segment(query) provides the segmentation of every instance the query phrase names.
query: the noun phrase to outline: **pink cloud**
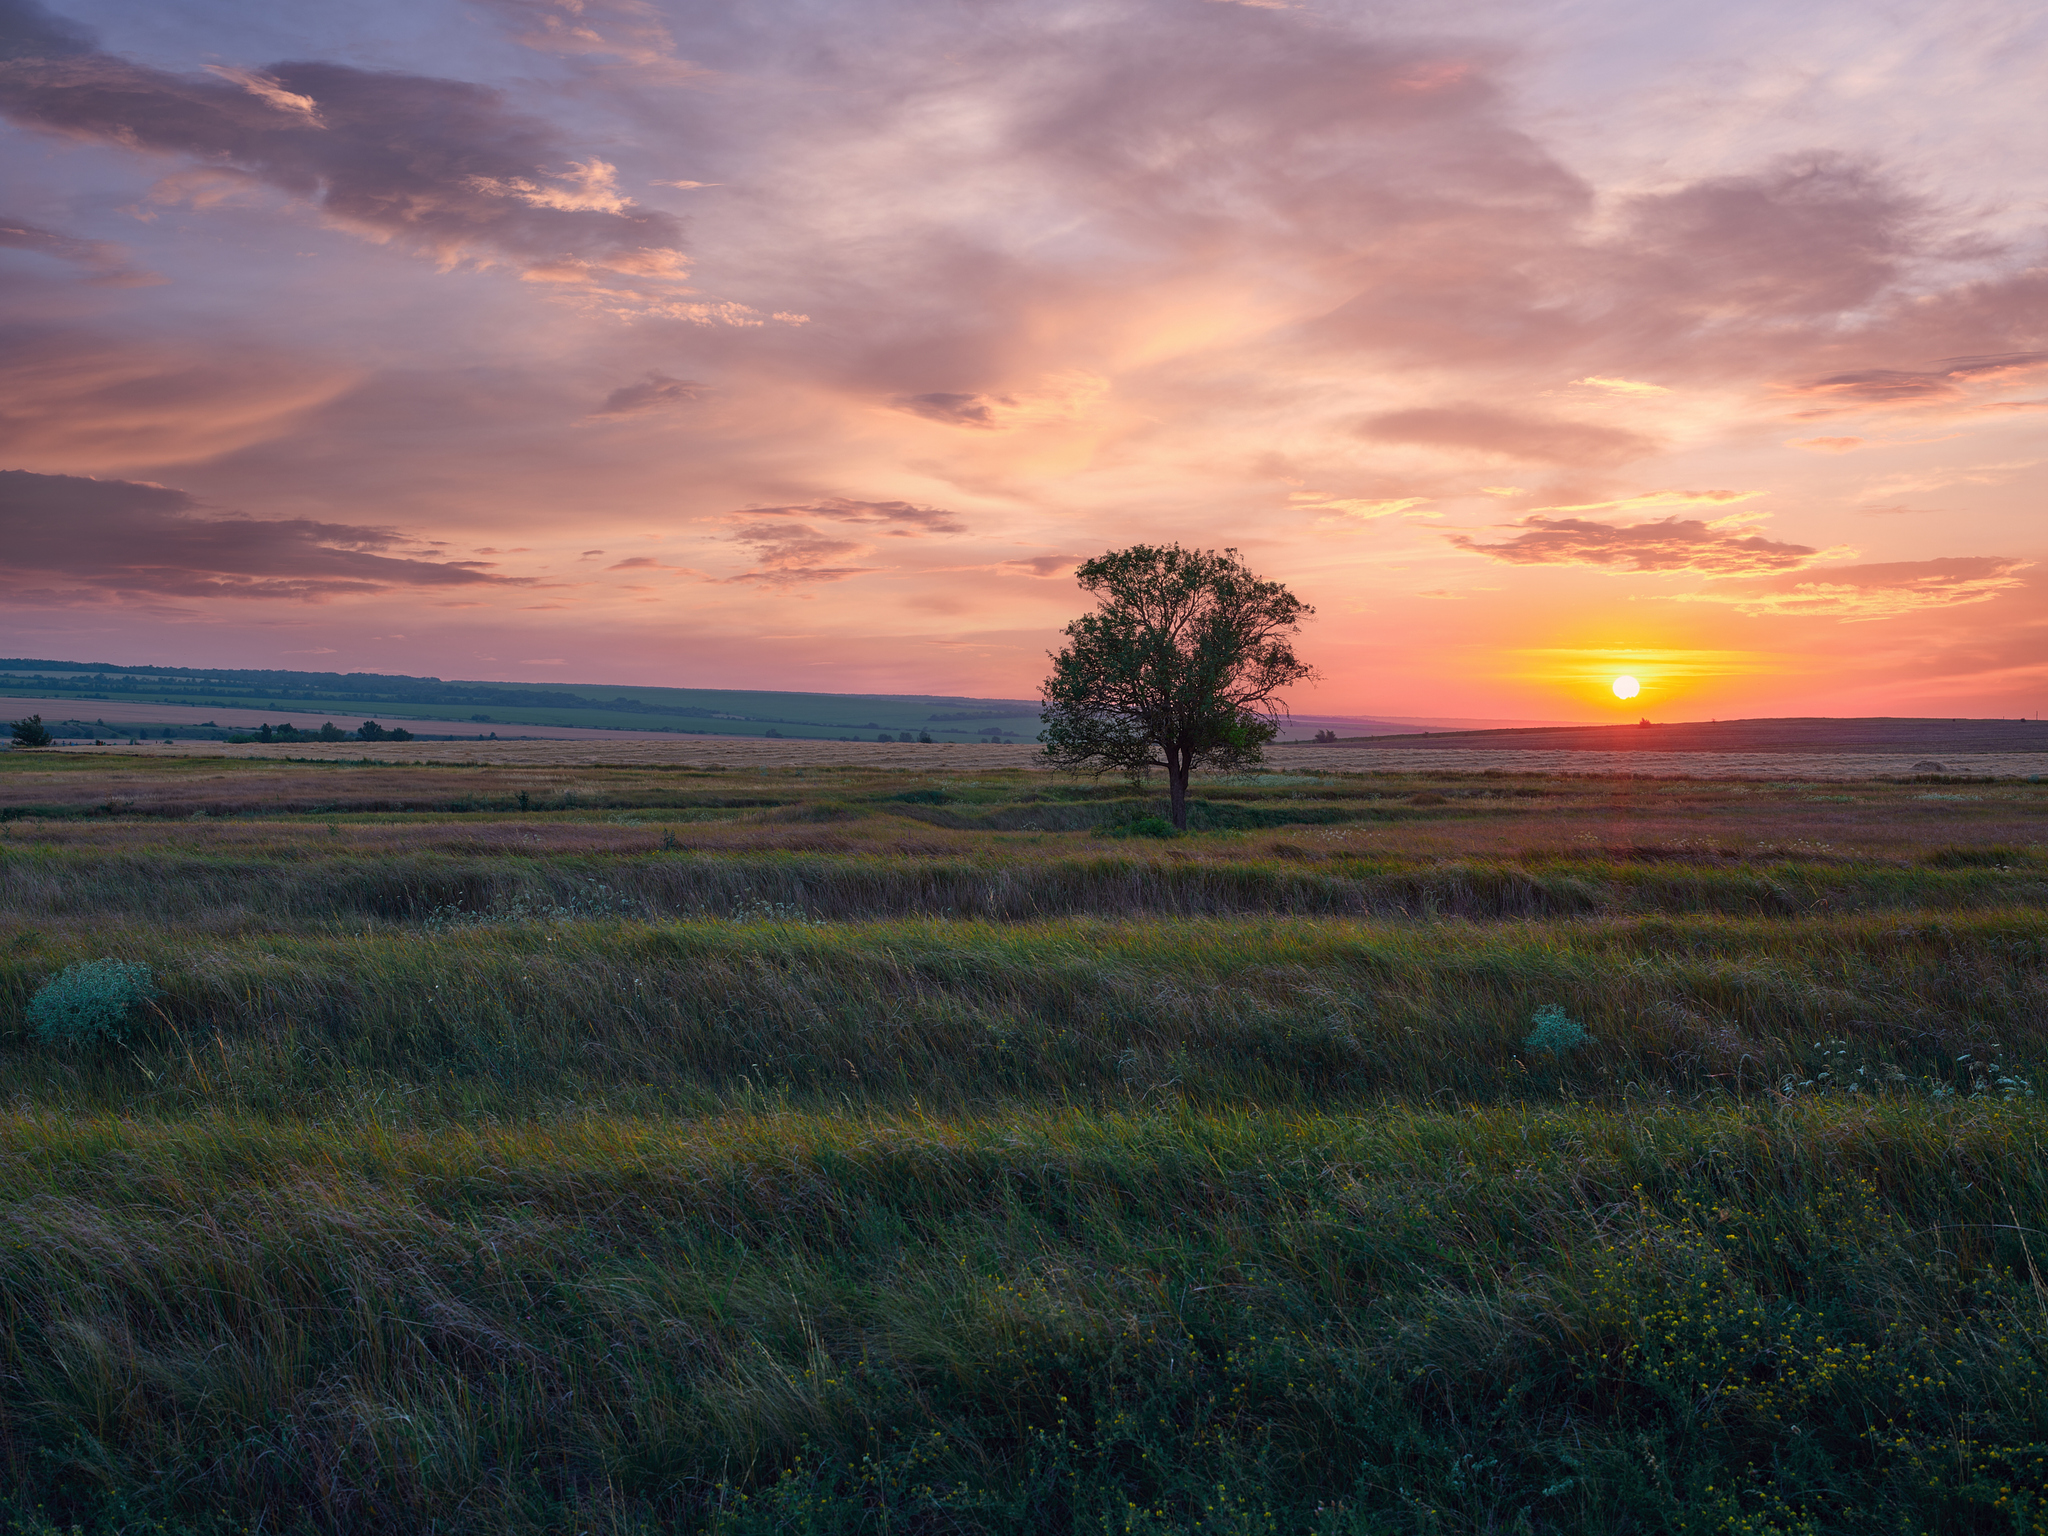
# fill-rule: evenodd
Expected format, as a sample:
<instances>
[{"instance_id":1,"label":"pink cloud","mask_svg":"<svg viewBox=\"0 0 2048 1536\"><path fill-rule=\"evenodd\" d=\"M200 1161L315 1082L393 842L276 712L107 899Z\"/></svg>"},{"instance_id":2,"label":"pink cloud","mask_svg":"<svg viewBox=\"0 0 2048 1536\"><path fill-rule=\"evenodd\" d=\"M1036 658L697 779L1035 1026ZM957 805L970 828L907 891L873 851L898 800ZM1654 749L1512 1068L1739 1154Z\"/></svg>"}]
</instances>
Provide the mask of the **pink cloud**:
<instances>
[{"instance_id":1,"label":"pink cloud","mask_svg":"<svg viewBox=\"0 0 2048 1536\"><path fill-rule=\"evenodd\" d=\"M1439 447L1497 457L1560 465L1611 465L1646 456L1657 446L1653 440L1635 431L1585 422L1539 416L1470 402L1412 409L1375 416L1359 426L1360 435L1379 441Z\"/></svg>"},{"instance_id":2,"label":"pink cloud","mask_svg":"<svg viewBox=\"0 0 2048 1536\"><path fill-rule=\"evenodd\" d=\"M1581 565L1618 572L1686 573L1716 577L1744 576L1803 568L1824 556L1813 547L1766 539L1736 526L1674 516L1633 525L1618 525L1590 519L1531 515L1508 526L1520 530L1507 541L1488 544L1461 533L1445 535L1456 547L1513 565Z\"/></svg>"}]
</instances>

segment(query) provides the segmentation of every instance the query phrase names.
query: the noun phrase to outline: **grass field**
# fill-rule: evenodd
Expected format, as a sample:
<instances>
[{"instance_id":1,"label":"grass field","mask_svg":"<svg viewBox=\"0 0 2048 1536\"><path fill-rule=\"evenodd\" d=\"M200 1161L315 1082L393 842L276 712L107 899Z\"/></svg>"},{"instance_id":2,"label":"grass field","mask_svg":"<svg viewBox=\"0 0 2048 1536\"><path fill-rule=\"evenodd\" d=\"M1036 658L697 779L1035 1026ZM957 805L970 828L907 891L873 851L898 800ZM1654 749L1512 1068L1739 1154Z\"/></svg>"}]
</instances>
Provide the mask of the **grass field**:
<instances>
[{"instance_id":1,"label":"grass field","mask_svg":"<svg viewBox=\"0 0 2048 1536\"><path fill-rule=\"evenodd\" d=\"M1159 797L1117 782L1067 781L961 747L937 759L713 768L319 763L10 753L0 770L0 1532L1228 1532L1979 1533L2048 1531L2048 787L2023 780L1814 782L1287 771L1198 782L1193 834L1157 837ZM71 1047L38 1036L29 1002L67 964L110 958L149 966L160 992L115 1042Z\"/></svg>"}]
</instances>

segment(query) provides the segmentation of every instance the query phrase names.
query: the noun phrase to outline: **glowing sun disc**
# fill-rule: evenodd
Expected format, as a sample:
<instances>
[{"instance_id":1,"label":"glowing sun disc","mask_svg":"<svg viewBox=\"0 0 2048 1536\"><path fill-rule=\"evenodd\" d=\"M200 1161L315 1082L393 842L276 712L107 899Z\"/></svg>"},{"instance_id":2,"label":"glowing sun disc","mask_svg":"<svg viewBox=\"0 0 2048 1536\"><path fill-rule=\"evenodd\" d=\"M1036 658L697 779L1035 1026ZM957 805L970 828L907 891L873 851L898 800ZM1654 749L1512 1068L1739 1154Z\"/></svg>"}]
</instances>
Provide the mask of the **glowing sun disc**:
<instances>
[{"instance_id":1,"label":"glowing sun disc","mask_svg":"<svg viewBox=\"0 0 2048 1536\"><path fill-rule=\"evenodd\" d=\"M1611 689L1617 698L1625 700L1636 697L1640 690L1638 680L1631 676L1621 676L1614 679Z\"/></svg>"}]
</instances>

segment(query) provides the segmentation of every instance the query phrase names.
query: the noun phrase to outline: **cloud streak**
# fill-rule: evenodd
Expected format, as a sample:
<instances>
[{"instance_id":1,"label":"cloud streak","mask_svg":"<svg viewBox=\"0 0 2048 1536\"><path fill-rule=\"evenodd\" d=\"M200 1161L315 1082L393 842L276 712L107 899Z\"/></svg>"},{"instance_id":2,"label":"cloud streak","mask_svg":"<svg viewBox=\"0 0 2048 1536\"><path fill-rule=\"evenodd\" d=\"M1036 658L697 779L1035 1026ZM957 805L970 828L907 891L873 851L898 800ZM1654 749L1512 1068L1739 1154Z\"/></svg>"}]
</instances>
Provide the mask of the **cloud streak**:
<instances>
[{"instance_id":1,"label":"cloud streak","mask_svg":"<svg viewBox=\"0 0 2048 1536\"><path fill-rule=\"evenodd\" d=\"M655 371L651 371L639 382L614 389L593 414L614 416L642 414L682 405L700 399L705 388L695 381L675 378Z\"/></svg>"},{"instance_id":2,"label":"cloud streak","mask_svg":"<svg viewBox=\"0 0 2048 1536\"><path fill-rule=\"evenodd\" d=\"M29 251L78 266L87 273L89 281L112 286L143 286L162 282L160 277L134 268L127 251L114 243L81 239L44 228L26 221L0 215L0 248Z\"/></svg>"},{"instance_id":3,"label":"cloud streak","mask_svg":"<svg viewBox=\"0 0 2048 1536\"><path fill-rule=\"evenodd\" d=\"M1827 567L1780 577L1737 591L1684 594L1680 600L1726 604L1748 615L1824 618L1846 621L1868 621L1984 603L2024 585L2019 573L2032 563L2011 557L1973 556L1916 561Z\"/></svg>"},{"instance_id":4,"label":"cloud streak","mask_svg":"<svg viewBox=\"0 0 2048 1536\"><path fill-rule=\"evenodd\" d=\"M15 592L43 592L52 585L97 598L265 599L313 602L410 590L530 585L526 579L494 576L484 562L431 560L403 550L417 542L393 528L295 519L261 519L214 515L184 491L153 484L0 470L0 531Z\"/></svg>"},{"instance_id":5,"label":"cloud streak","mask_svg":"<svg viewBox=\"0 0 2048 1536\"><path fill-rule=\"evenodd\" d=\"M1616 572L1686 573L1721 578L1801 569L1824 557L1824 551L1808 546L1767 539L1745 530L1743 523L1671 517L1634 524L1617 524L1576 517L1551 517L1535 514L1508 525L1519 530L1512 539L1486 544L1462 532L1445 535L1454 546L1507 564L1582 566Z\"/></svg>"},{"instance_id":6,"label":"cloud streak","mask_svg":"<svg viewBox=\"0 0 2048 1536\"><path fill-rule=\"evenodd\" d=\"M827 498L805 504L752 508L733 514L735 542L750 550L756 563L750 570L725 579L728 583L749 583L778 588L836 582L876 571L880 567L845 563L873 552L872 544L813 526L813 522L832 522L866 528L884 536L910 538L931 534L961 534L966 527L950 512L899 501L872 502L842 498Z\"/></svg>"},{"instance_id":7,"label":"cloud streak","mask_svg":"<svg viewBox=\"0 0 2048 1536\"><path fill-rule=\"evenodd\" d=\"M1367 419L1358 429L1360 435L1374 441L1440 448L1556 466L1608 467L1646 456L1656 448L1655 440L1632 430L1566 419L1540 416L1469 402L1384 413Z\"/></svg>"}]
</instances>

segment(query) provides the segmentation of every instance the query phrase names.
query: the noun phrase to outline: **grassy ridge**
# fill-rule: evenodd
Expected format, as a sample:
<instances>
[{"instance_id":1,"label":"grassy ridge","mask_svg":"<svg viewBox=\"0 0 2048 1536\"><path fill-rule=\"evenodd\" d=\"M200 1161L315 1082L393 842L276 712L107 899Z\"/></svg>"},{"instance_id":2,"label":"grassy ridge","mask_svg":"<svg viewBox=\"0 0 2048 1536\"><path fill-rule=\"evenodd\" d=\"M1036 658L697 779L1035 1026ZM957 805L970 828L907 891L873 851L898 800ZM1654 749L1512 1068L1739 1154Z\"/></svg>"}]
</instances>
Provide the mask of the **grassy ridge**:
<instances>
[{"instance_id":1,"label":"grassy ridge","mask_svg":"<svg viewBox=\"0 0 2048 1536\"><path fill-rule=\"evenodd\" d=\"M573 1103L651 1112L713 1113L735 1092L888 1108L1042 1102L1120 1106L1137 1099L1212 1105L1459 1103L1587 1097L1611 1102L1769 1091L1828 1072L1926 1095L1963 1091L1992 1068L2032 1079L2048 1062L2048 914L2026 907L1903 924L1889 916L1794 922L1705 918L1498 927L1340 924L1282 919L992 924L928 921L828 925L793 921L483 924L438 931L187 943L133 932L114 949L155 966L166 993L126 1050L77 1064L34 1051L0 1062L0 1086L71 1106L181 1113L203 1108L325 1114L382 1092L387 1117L530 1115ZM1597 1043L1556 1062L1522 1047L1534 1010L1555 1003L1589 1025ZM0 1018L17 1021L35 983L83 946L0 956Z\"/></svg>"},{"instance_id":2,"label":"grassy ridge","mask_svg":"<svg viewBox=\"0 0 2048 1536\"><path fill-rule=\"evenodd\" d=\"M2048 858L2021 850L1936 849L1914 864L1813 857L1719 860L1542 851L1510 859L1424 859L1345 849L1311 860L1291 843L1271 850L1222 843L1197 859L1136 848L1057 842L962 850L686 849L672 827L613 850L557 850L508 839L469 851L355 853L336 842L300 837L272 849L100 848L12 843L0 851L0 906L54 918L118 915L188 922L202 912L245 922L492 920L539 912L661 919L742 914L765 904L793 915L839 920L933 915L1015 920L1064 915L1239 915L1261 913L1502 919L1625 913L1780 915L1918 909L1956 911L2039 902L2048 895Z\"/></svg>"},{"instance_id":3,"label":"grassy ridge","mask_svg":"<svg viewBox=\"0 0 2048 1536\"><path fill-rule=\"evenodd\" d=\"M472 780L473 811L302 812L287 807L392 794L390 770L163 764L164 793L204 815L23 816L0 840L0 1534L810 1532L1822 1533L2048 1531L2048 917L2040 787L1659 786L1619 781L1246 780L1209 798L1260 820L1164 842L1117 836L1128 793L1018 776L577 773L554 788ZM107 956L148 963L162 993L115 1047L66 1051L28 1028L29 997L68 962ZM1531 1046L1532 1015L1550 1005L1584 1023L1592 1041L1557 1055ZM0 808L31 809L48 783L0 761ZM66 804L111 802L86 776Z\"/></svg>"}]
</instances>

